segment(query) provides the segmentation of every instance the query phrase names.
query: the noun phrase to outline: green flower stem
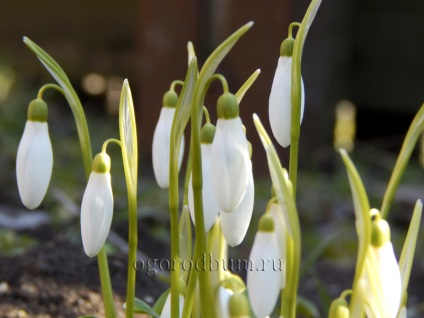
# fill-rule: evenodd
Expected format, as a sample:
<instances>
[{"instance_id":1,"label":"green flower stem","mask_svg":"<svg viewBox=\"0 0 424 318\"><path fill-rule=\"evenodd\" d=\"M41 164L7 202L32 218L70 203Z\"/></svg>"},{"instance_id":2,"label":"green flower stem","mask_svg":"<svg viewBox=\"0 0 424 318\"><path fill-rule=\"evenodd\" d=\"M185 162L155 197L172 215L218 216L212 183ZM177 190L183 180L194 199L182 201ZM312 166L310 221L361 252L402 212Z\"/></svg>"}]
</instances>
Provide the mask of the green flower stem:
<instances>
[{"instance_id":1,"label":"green flower stem","mask_svg":"<svg viewBox=\"0 0 424 318\"><path fill-rule=\"evenodd\" d=\"M122 144L120 140L112 138L107 140L103 143L101 152L105 153L107 148L108 144L112 142L113 143L117 144L120 148Z\"/></svg>"},{"instance_id":2,"label":"green flower stem","mask_svg":"<svg viewBox=\"0 0 424 318\"><path fill-rule=\"evenodd\" d=\"M114 304L113 299L109 269L108 264L107 255L104 245L97 256L99 272L103 301L104 299L105 315L108 318L115 318L116 316Z\"/></svg>"},{"instance_id":3,"label":"green flower stem","mask_svg":"<svg viewBox=\"0 0 424 318\"><path fill-rule=\"evenodd\" d=\"M38 99L42 99L44 92L48 89L54 89L61 93L66 99L66 96L63 89L58 85L56 84L45 84L47 85L43 85L40 89L37 96Z\"/></svg>"},{"instance_id":4,"label":"green flower stem","mask_svg":"<svg viewBox=\"0 0 424 318\"><path fill-rule=\"evenodd\" d=\"M134 305L135 287L136 272L133 266L136 260L136 256L138 240L137 227L137 201L136 192L128 189L129 218L128 222L129 226L128 243L129 244L128 251L128 261L127 290L127 295L126 304L127 302L126 317L128 318L132 318L133 316ZM127 182L127 186L129 185Z\"/></svg>"},{"instance_id":5,"label":"green flower stem","mask_svg":"<svg viewBox=\"0 0 424 318\"><path fill-rule=\"evenodd\" d=\"M301 105L301 61L304 43L310 26L320 5L321 0L312 0L297 33L293 50L293 57L291 79L291 92L292 102L291 125L291 140L290 151L289 174L293 187L293 197L296 198L298 162L298 156L300 133ZM292 24L289 29L289 33L291 32Z\"/></svg>"},{"instance_id":6,"label":"green flower stem","mask_svg":"<svg viewBox=\"0 0 424 318\"><path fill-rule=\"evenodd\" d=\"M287 247L286 270L286 287L282 290L281 305L281 316L285 317L296 318L297 291L299 278L300 260L300 246L296 246L294 241L290 235L286 234Z\"/></svg>"},{"instance_id":7,"label":"green flower stem","mask_svg":"<svg viewBox=\"0 0 424 318\"><path fill-rule=\"evenodd\" d=\"M138 147L136 125L133 102L128 80L124 80L120 98L119 113L119 126L121 146L121 151L123 163L126 184L127 188L128 204L128 262L126 306L126 318L132 318L134 314L135 280L136 272L133 267L136 260L136 256L138 240L138 236L137 231L138 227L137 220L137 193L138 171Z\"/></svg>"},{"instance_id":8,"label":"green flower stem","mask_svg":"<svg viewBox=\"0 0 424 318\"><path fill-rule=\"evenodd\" d=\"M414 118L409 128L405 138L400 152L391 176L386 190L384 196L380 212L383 218L387 218L388 213L395 196L396 190L414 149L416 144L424 129L424 104L423 104Z\"/></svg>"},{"instance_id":9,"label":"green flower stem","mask_svg":"<svg viewBox=\"0 0 424 318\"><path fill-rule=\"evenodd\" d=\"M202 108L202 102L200 105L193 102L191 117L191 144L192 182L195 217L195 225L196 246L194 262L201 259L202 253L206 253L206 239L204 223L202 192L202 182L201 149L200 129L201 115L199 117L199 108ZM210 294L208 271L201 271L198 273L200 292L200 297L202 316L206 318L210 316Z\"/></svg>"},{"instance_id":10,"label":"green flower stem","mask_svg":"<svg viewBox=\"0 0 424 318\"><path fill-rule=\"evenodd\" d=\"M289 26L288 33L288 37L290 37L288 38L293 37L293 27L300 27L301 25L302 24L298 22L294 22L290 24Z\"/></svg>"},{"instance_id":11,"label":"green flower stem","mask_svg":"<svg viewBox=\"0 0 424 318\"><path fill-rule=\"evenodd\" d=\"M48 88L54 88L60 91L66 98L74 116L81 149L85 173L87 181L90 175L92 167L92 151L89 132L86 117L81 103L66 74L55 60L39 46L26 37L24 37L23 41L35 54L62 88L60 89L53 85L48 85L38 93L42 95L44 90ZM103 246L98 255L98 265L102 291L102 295L104 303L106 318L115 318L116 315L114 306L112 288L111 286L107 259L105 251Z\"/></svg>"},{"instance_id":12,"label":"green flower stem","mask_svg":"<svg viewBox=\"0 0 424 318\"><path fill-rule=\"evenodd\" d=\"M182 316L184 318L189 318L192 316L191 313L196 292L196 287L198 276L198 271L192 266L190 270L190 272L186 289L184 305ZM197 240L195 243L195 252L194 259L200 259L199 254L198 254L200 250L199 251Z\"/></svg>"}]
</instances>

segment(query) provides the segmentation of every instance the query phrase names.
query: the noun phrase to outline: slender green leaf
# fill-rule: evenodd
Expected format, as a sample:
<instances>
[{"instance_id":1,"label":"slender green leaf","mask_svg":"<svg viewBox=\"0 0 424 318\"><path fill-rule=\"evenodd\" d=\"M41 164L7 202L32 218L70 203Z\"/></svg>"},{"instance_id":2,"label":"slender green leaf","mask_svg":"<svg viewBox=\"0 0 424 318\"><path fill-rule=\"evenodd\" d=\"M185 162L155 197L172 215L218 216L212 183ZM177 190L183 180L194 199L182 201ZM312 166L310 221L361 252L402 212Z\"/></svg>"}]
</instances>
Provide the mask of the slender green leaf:
<instances>
[{"instance_id":1,"label":"slender green leaf","mask_svg":"<svg viewBox=\"0 0 424 318\"><path fill-rule=\"evenodd\" d=\"M418 200L415 205L412 218L410 224L406 238L403 247L399 262L399 267L400 269L402 286L401 305L406 305L407 289L409 282L410 275L415 252L416 244L420 225L423 206L421 200Z\"/></svg>"},{"instance_id":2,"label":"slender green leaf","mask_svg":"<svg viewBox=\"0 0 424 318\"><path fill-rule=\"evenodd\" d=\"M346 168L351 189L356 220L356 227L358 235L359 246L354 280L352 289L353 291L352 298L350 303L351 315L352 318L361 317L362 309L359 296L361 292L358 282L364 273L366 263L367 250L370 244L371 236L371 227L370 208L368 198L363 184L358 172L353 163L344 149L339 149Z\"/></svg>"},{"instance_id":3,"label":"slender green leaf","mask_svg":"<svg viewBox=\"0 0 424 318\"><path fill-rule=\"evenodd\" d=\"M85 171L87 179L91 172L92 156L91 144L89 136L88 127L82 105L77 95L64 71L54 59L40 47L25 36L23 41L35 54L49 72L62 88L75 118L79 139L81 147Z\"/></svg>"},{"instance_id":4,"label":"slender green leaf","mask_svg":"<svg viewBox=\"0 0 424 318\"><path fill-rule=\"evenodd\" d=\"M240 104L241 101L245 94L258 77L260 73L260 69L259 69L254 72L240 88L235 95L237 99L238 104Z\"/></svg>"},{"instance_id":5,"label":"slender green leaf","mask_svg":"<svg viewBox=\"0 0 424 318\"><path fill-rule=\"evenodd\" d=\"M160 315L151 307L145 302L144 301L137 298L134 298L134 313L141 313L148 314L156 318L160 318ZM126 308L126 302L124 305L124 308Z\"/></svg>"}]
</instances>

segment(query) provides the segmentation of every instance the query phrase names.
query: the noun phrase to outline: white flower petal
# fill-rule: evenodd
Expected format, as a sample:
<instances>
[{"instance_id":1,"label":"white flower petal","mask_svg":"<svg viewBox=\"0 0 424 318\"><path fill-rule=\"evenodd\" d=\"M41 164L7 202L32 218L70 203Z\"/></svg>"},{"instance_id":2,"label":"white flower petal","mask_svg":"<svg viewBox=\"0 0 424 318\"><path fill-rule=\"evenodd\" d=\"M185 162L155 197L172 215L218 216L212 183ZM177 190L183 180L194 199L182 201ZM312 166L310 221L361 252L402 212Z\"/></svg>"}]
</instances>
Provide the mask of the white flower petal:
<instances>
[{"instance_id":1,"label":"white flower petal","mask_svg":"<svg viewBox=\"0 0 424 318\"><path fill-rule=\"evenodd\" d=\"M171 293L169 293L163 308L160 317L163 318L170 318L171 316ZM184 297L181 295L179 295L179 317L181 317L184 304Z\"/></svg>"},{"instance_id":2,"label":"white flower petal","mask_svg":"<svg viewBox=\"0 0 424 318\"><path fill-rule=\"evenodd\" d=\"M213 193L212 185L211 162L211 144L201 144L202 170L202 191L203 209L205 232L209 231L214 223L217 216L219 212L219 208ZM190 214L193 222L195 225L194 208L194 204L192 182L192 177L190 176L188 192L188 199Z\"/></svg>"},{"instance_id":3,"label":"white flower petal","mask_svg":"<svg viewBox=\"0 0 424 318\"><path fill-rule=\"evenodd\" d=\"M35 209L40 205L47 191L52 172L53 162L53 154L48 131L48 126L47 122L39 122L27 121L21 141L18 148L16 170L18 187L21 199L24 205L29 209Z\"/></svg>"},{"instance_id":4,"label":"white flower petal","mask_svg":"<svg viewBox=\"0 0 424 318\"><path fill-rule=\"evenodd\" d=\"M162 107L157 125L154 132L152 148L152 154L153 168L156 180L159 186L164 189L168 188L169 184L169 168L170 146L170 138L173 118L175 113L175 108L166 107ZM183 156L184 146L184 135L181 141L179 159L179 168L180 168Z\"/></svg>"},{"instance_id":5,"label":"white flower petal","mask_svg":"<svg viewBox=\"0 0 424 318\"><path fill-rule=\"evenodd\" d=\"M250 169L247 188L242 200L239 206L234 210L230 212L221 212L220 215L222 232L227 243L229 245L233 247L239 245L243 240L245 236L249 226L253 210L254 202L254 183L252 169Z\"/></svg>"},{"instance_id":6,"label":"white flower petal","mask_svg":"<svg viewBox=\"0 0 424 318\"><path fill-rule=\"evenodd\" d=\"M218 288L217 297L217 317L222 318L230 318L229 311L229 301L233 293L231 290L224 288L221 284Z\"/></svg>"},{"instance_id":7,"label":"white flower petal","mask_svg":"<svg viewBox=\"0 0 424 318\"><path fill-rule=\"evenodd\" d=\"M250 160L247 141L240 118L238 117L233 119L219 119L217 123L214 139L212 144L211 157L211 163L212 183L215 196L220 210L226 212L233 211L240 203L246 190L248 179L248 175Z\"/></svg>"},{"instance_id":8,"label":"white flower petal","mask_svg":"<svg viewBox=\"0 0 424 318\"><path fill-rule=\"evenodd\" d=\"M249 258L252 262L253 266L252 270L247 272L247 287L249 299L253 311L258 318L262 318L271 315L277 301L281 285L281 277L279 253L275 232L262 232L258 231L256 235Z\"/></svg>"},{"instance_id":9,"label":"white flower petal","mask_svg":"<svg viewBox=\"0 0 424 318\"><path fill-rule=\"evenodd\" d=\"M83 197L81 209L81 230L83 245L86 254L90 257L96 256L106 241L111 225L113 213L113 195L111 185L111 180L110 173L98 173L93 171L91 174Z\"/></svg>"},{"instance_id":10,"label":"white flower petal","mask_svg":"<svg viewBox=\"0 0 424 318\"><path fill-rule=\"evenodd\" d=\"M377 257L382 286L381 287L385 308L387 309L387 313L391 318L395 318L399 309L401 297L401 277L399 268L394 252L393 247L391 242L388 242L381 247L374 249Z\"/></svg>"},{"instance_id":11,"label":"white flower petal","mask_svg":"<svg viewBox=\"0 0 424 318\"><path fill-rule=\"evenodd\" d=\"M277 67L273 82L269 99L269 117L271 129L277 141L281 146L286 147L290 145L291 115L291 79L292 57L279 57L279 58ZM303 80L301 80L301 122L303 118L304 108L304 87Z\"/></svg>"}]
</instances>

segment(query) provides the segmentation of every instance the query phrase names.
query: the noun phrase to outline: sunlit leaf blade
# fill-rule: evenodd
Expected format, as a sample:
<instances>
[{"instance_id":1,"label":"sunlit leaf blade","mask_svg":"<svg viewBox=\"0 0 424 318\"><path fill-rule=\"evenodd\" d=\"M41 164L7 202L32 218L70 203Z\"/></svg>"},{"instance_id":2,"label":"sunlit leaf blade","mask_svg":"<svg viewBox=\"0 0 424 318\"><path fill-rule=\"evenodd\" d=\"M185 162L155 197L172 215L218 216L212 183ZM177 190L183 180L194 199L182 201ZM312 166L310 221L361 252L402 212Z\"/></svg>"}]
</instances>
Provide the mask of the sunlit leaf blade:
<instances>
[{"instance_id":1,"label":"sunlit leaf blade","mask_svg":"<svg viewBox=\"0 0 424 318\"><path fill-rule=\"evenodd\" d=\"M192 59L196 57L195 51L194 48L193 43L189 41L187 45L188 55L188 65L190 65L190 63L192 60Z\"/></svg>"},{"instance_id":2,"label":"sunlit leaf blade","mask_svg":"<svg viewBox=\"0 0 424 318\"><path fill-rule=\"evenodd\" d=\"M309 29L314 19L322 1L323 0L312 0L304 17L297 35L296 36L296 42L299 42L295 45L303 49L304 43L306 39Z\"/></svg>"},{"instance_id":3,"label":"sunlit leaf blade","mask_svg":"<svg viewBox=\"0 0 424 318\"><path fill-rule=\"evenodd\" d=\"M353 163L344 149L339 150L346 168L351 189L356 220L356 227L358 235L359 246L355 274L353 290L353 295L350 303L351 313L351 317L360 317L362 311L359 294L362 292L359 289L358 282L365 270L367 249L370 243L371 237L371 221L369 212L370 208L368 198L361 179Z\"/></svg>"},{"instance_id":4,"label":"sunlit leaf blade","mask_svg":"<svg viewBox=\"0 0 424 318\"><path fill-rule=\"evenodd\" d=\"M216 70L218 66L239 39L243 35L248 31L253 24L253 22L249 22L240 28L231 35L214 50L214 51L208 58L204 64L200 72L195 91L194 102L198 109L199 115L200 119L202 115L202 110L204 95L204 88L209 80Z\"/></svg>"},{"instance_id":5,"label":"sunlit leaf blade","mask_svg":"<svg viewBox=\"0 0 424 318\"><path fill-rule=\"evenodd\" d=\"M73 113L78 132L79 139L82 151L84 166L87 178L91 171L92 156L91 143L89 138L88 127L82 105L66 74L56 61L46 52L40 47L25 36L22 41L31 49L49 72L62 88Z\"/></svg>"},{"instance_id":6,"label":"sunlit leaf blade","mask_svg":"<svg viewBox=\"0 0 424 318\"><path fill-rule=\"evenodd\" d=\"M403 247L401 255L399 262L399 270L400 268L402 287L401 304L405 305L407 294L407 289L409 281L412 265L414 257L416 245L420 224L422 212L423 205L421 200L418 200L415 205L413 214L405 241Z\"/></svg>"},{"instance_id":7,"label":"sunlit leaf blade","mask_svg":"<svg viewBox=\"0 0 424 318\"><path fill-rule=\"evenodd\" d=\"M267 155L268 163L273 186L278 199L280 203L283 207L286 225L289 235L293 236L294 227L298 228L297 209L292 194L289 188L289 181L286 169L282 168L276 151L258 116L254 113L253 117L254 123L264 147Z\"/></svg>"},{"instance_id":8,"label":"sunlit leaf blade","mask_svg":"<svg viewBox=\"0 0 424 318\"><path fill-rule=\"evenodd\" d=\"M136 186L138 173L138 162L137 139L136 125L133 102L128 80L124 80L123 87L121 93L119 111L119 126L121 143L125 173L130 179L133 186Z\"/></svg>"},{"instance_id":9,"label":"sunlit leaf blade","mask_svg":"<svg viewBox=\"0 0 424 318\"><path fill-rule=\"evenodd\" d=\"M156 311L145 302L137 298L134 298L134 313L147 314L148 314L156 318L160 318L160 315L156 313ZM124 307L125 309L126 304L125 302Z\"/></svg>"},{"instance_id":10,"label":"sunlit leaf blade","mask_svg":"<svg viewBox=\"0 0 424 318\"><path fill-rule=\"evenodd\" d=\"M255 81L259 75L260 73L260 69L259 69L254 72L240 88L235 95L237 99L238 104L240 104L241 101L247 91Z\"/></svg>"},{"instance_id":11,"label":"sunlit leaf blade","mask_svg":"<svg viewBox=\"0 0 424 318\"><path fill-rule=\"evenodd\" d=\"M65 86L70 86L70 82L68 78L63 70L55 60L46 52L43 49L26 37L24 36L23 41L36 55L46 68L62 87L65 89L64 85Z\"/></svg>"}]
</instances>

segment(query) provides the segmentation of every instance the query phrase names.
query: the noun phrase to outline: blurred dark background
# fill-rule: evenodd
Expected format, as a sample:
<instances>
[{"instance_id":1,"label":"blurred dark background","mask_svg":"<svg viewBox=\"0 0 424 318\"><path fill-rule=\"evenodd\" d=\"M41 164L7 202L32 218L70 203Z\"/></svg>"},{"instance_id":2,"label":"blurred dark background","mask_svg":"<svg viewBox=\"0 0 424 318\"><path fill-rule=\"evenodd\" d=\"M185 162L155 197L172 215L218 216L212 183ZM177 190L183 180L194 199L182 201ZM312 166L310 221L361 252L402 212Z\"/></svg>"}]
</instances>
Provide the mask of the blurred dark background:
<instances>
[{"instance_id":1,"label":"blurred dark background","mask_svg":"<svg viewBox=\"0 0 424 318\"><path fill-rule=\"evenodd\" d=\"M0 71L3 101L19 87L28 89L51 80L46 72L22 42L22 36L27 36L40 45L60 63L84 98L89 97L94 106L112 113L117 106L107 100L108 87L119 91L121 78L129 78L134 96L138 116L142 156L148 161L154 127L160 110L162 97L172 80L184 78L187 64L186 47L188 41L193 41L201 65L218 44L239 27L249 21L254 21L255 25L239 42L218 70L227 77L231 89L234 93L253 71L260 68L262 72L242 103L241 113L248 130L249 138L257 145L258 139L251 122L251 114L256 111L268 128L267 109L269 92L278 57L280 43L287 35L289 22L301 20L310 1L200 0L166 1L155 0L129 1L110 0L106 3L99 1L3 1L0 6ZM306 109L301 140L301 151L308 160L323 146L331 146L332 140L335 104L342 99L351 100L357 107L358 139L398 137L404 133L412 117L422 103L422 74L424 70L424 2L417 0L394 0L382 2L375 0L324 0L309 33L305 46L302 65L306 91ZM221 88L213 86L207 105L214 116L216 98ZM94 96L83 87L83 80L90 73L101 75L90 79L96 90ZM401 138L386 140L391 147L399 146ZM264 157L257 150L259 163ZM288 151L281 151L284 162Z\"/></svg>"}]
</instances>

